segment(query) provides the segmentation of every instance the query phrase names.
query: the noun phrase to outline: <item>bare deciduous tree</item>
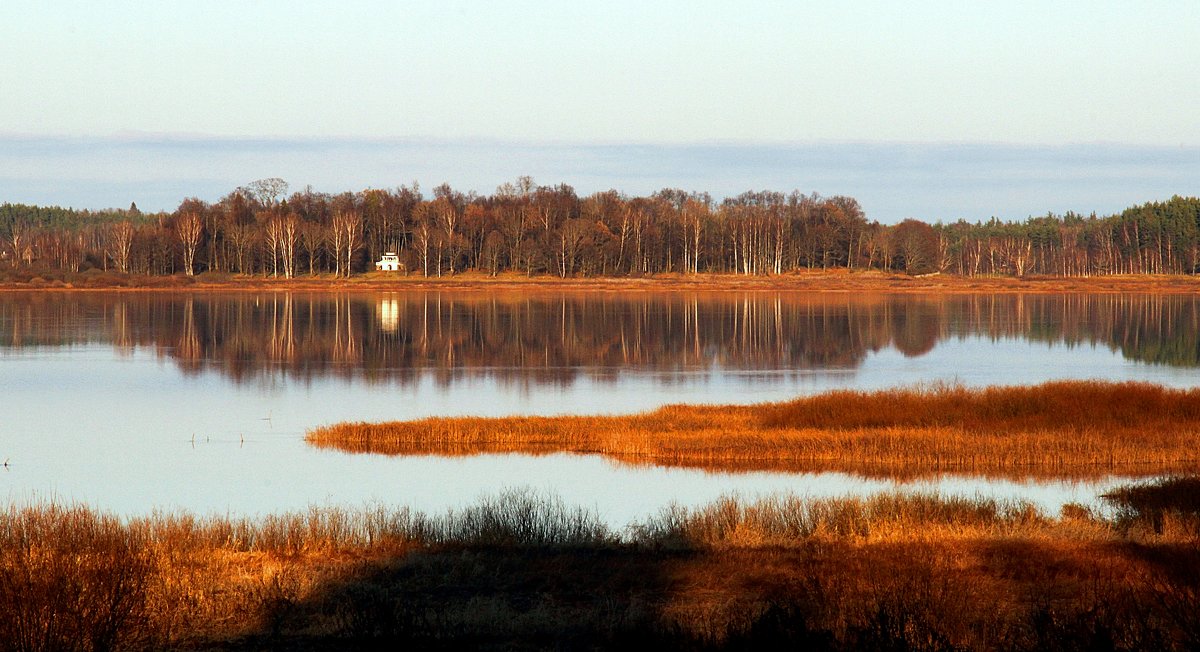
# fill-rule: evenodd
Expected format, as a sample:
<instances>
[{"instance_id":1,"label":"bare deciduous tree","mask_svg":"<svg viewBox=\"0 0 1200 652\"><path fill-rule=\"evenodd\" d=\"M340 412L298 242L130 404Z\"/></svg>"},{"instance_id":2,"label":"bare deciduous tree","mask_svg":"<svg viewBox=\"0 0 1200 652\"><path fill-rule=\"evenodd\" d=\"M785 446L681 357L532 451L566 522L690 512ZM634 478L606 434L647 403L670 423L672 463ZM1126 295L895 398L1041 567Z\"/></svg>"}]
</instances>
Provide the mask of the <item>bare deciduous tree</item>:
<instances>
[{"instance_id":1,"label":"bare deciduous tree","mask_svg":"<svg viewBox=\"0 0 1200 652\"><path fill-rule=\"evenodd\" d=\"M106 257L112 261L118 272L126 273L130 272L130 259L135 230L133 224L126 220L109 225L103 235Z\"/></svg>"},{"instance_id":2,"label":"bare deciduous tree","mask_svg":"<svg viewBox=\"0 0 1200 652\"><path fill-rule=\"evenodd\" d=\"M203 222L195 212L185 212L179 216L176 222L176 234L182 246L182 252L184 272L188 276L194 276L195 255L203 233Z\"/></svg>"},{"instance_id":3,"label":"bare deciduous tree","mask_svg":"<svg viewBox=\"0 0 1200 652\"><path fill-rule=\"evenodd\" d=\"M353 255L362 245L362 215L354 210L340 210L334 213L331 227L337 264L337 274L348 277L352 270Z\"/></svg>"},{"instance_id":4,"label":"bare deciduous tree","mask_svg":"<svg viewBox=\"0 0 1200 652\"><path fill-rule=\"evenodd\" d=\"M279 177L271 177L254 181L239 189L255 199L264 207L269 208L274 207L280 198L287 193L288 183Z\"/></svg>"}]
</instances>

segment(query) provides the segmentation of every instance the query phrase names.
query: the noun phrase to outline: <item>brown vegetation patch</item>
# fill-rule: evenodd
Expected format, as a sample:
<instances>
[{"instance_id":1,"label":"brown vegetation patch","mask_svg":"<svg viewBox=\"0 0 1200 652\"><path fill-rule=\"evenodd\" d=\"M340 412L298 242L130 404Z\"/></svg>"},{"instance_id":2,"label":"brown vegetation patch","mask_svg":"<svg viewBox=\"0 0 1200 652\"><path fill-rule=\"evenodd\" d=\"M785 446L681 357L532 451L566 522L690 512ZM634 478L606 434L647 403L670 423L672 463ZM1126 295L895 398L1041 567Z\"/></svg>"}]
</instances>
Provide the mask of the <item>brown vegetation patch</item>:
<instances>
[{"instance_id":1,"label":"brown vegetation patch","mask_svg":"<svg viewBox=\"0 0 1200 652\"><path fill-rule=\"evenodd\" d=\"M381 423L345 423L313 429L306 437L315 446L364 453L458 455L503 452L536 454L558 452L606 455L626 462L736 470L785 469L907 476L954 471L1005 475L1083 477L1120 471L1153 474L1193 471L1200 467L1196 433L1200 432L1200 390L1178 390L1145 384L1068 381L1025 387L896 389L874 392L837 391L784 403L749 406L670 406L633 416L479 417L437 418Z\"/></svg>"},{"instance_id":2,"label":"brown vegetation patch","mask_svg":"<svg viewBox=\"0 0 1200 652\"><path fill-rule=\"evenodd\" d=\"M168 515L125 521L80 507L36 506L0 510L0 650L257 649L355 649L409 645L421 649L591 649L652 644L667 649L1094 649L1193 650L1200 641L1200 578L1195 535L1129 529L1088 511L1054 519L1022 503L895 495L874 498L812 501L787 496L750 503L730 499L696 509L672 508L623 532L613 531L587 512L529 492L511 492L441 516L377 507L354 511L327 509L248 520Z\"/></svg>"},{"instance_id":3,"label":"brown vegetation patch","mask_svg":"<svg viewBox=\"0 0 1200 652\"><path fill-rule=\"evenodd\" d=\"M1149 529L1160 535L1166 533L1176 537L1191 538L1200 542L1200 477L1172 477L1121 487L1105 494L1104 498L1117 509L1116 523L1126 531L1133 529Z\"/></svg>"}]
</instances>

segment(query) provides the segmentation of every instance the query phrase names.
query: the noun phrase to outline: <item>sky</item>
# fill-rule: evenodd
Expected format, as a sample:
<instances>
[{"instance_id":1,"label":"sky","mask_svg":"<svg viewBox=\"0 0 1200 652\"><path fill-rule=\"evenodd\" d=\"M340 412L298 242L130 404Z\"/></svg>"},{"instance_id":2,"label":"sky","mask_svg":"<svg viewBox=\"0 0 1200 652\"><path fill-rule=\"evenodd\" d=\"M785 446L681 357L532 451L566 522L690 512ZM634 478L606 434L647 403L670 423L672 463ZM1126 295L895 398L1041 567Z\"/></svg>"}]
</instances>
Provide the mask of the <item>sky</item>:
<instances>
[{"instance_id":1,"label":"sky","mask_svg":"<svg viewBox=\"0 0 1200 652\"><path fill-rule=\"evenodd\" d=\"M446 182L485 193L525 173L544 183L570 182L582 193L612 188L640 194L648 182L723 195L755 188L856 195L876 220L1017 218L1061 210L1112 212L1132 203L1199 193L1200 165L1200 4L1193 0L989 2L719 2L397 1L153 0L3 0L0 17L0 201L34 201L97 208L137 201L144 208L172 208L186 195L212 200L255 178L282 176L296 188L308 185L328 191Z\"/></svg>"}]
</instances>

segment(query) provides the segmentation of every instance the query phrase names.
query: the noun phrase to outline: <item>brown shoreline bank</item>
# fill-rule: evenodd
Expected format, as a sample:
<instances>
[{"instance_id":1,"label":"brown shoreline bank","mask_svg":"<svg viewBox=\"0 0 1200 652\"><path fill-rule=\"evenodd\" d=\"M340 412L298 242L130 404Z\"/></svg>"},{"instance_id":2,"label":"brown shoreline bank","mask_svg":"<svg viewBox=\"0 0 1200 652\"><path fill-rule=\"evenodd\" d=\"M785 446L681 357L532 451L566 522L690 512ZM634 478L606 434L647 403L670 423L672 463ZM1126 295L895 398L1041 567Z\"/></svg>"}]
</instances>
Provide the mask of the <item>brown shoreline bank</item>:
<instances>
[{"instance_id":1,"label":"brown shoreline bank","mask_svg":"<svg viewBox=\"0 0 1200 652\"><path fill-rule=\"evenodd\" d=\"M762 291L964 294L971 293L1107 293L1130 292L1157 293L1200 293L1200 276L1148 275L1084 277L965 277L946 274L917 277L873 271L838 270L808 271L769 276L748 276L733 274L662 274L644 277L604 277L564 278L505 273L495 277L473 272L439 278L372 273L346 278L325 276L286 279L206 273L196 276L142 276L87 272L64 276L38 276L32 271L28 279L0 281L0 291L71 291L90 290L159 291L396 291L419 290L569 292Z\"/></svg>"}]
</instances>

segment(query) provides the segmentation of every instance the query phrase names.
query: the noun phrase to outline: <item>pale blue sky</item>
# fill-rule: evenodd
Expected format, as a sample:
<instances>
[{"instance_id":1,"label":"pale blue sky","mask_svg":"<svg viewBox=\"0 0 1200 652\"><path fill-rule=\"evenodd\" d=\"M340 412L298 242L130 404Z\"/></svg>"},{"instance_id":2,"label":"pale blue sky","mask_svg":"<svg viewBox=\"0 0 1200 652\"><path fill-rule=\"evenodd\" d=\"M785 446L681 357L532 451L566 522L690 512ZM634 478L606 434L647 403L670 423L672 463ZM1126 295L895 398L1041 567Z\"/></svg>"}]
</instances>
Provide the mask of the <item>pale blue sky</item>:
<instances>
[{"instance_id":1,"label":"pale blue sky","mask_svg":"<svg viewBox=\"0 0 1200 652\"><path fill-rule=\"evenodd\" d=\"M1195 0L943 2L670 2L421 2L270 0L4 0L0 5L0 201L23 201L91 184L96 194L60 202L95 207L125 204L140 182L130 159L116 178L94 162L112 142L211 138L202 170L173 158L145 164L145 184L205 179L232 187L256 177L282 175L270 165L270 149L237 148L239 159L222 158L232 139L271 139L271 143L342 143L335 173L320 161L281 163L294 187L310 183L333 191L419 180L491 192L497 183L537 169L541 180L641 192L639 181L651 177L679 186L720 177L723 167L745 168L739 160L720 161L700 175L692 165L672 169L647 149L621 164L581 171L591 146L730 146L724 153L748 156L762 180L750 186L854 194L855 173L814 175L819 159L794 167L795 156L774 156L782 147L810 153L814 145L844 147L835 172L864 145L929 145L939 161L946 145L1002 147L1000 154L1087 143L1120 144L1145 169L1193 170L1200 166L1200 3ZM944 219L1020 215L1026 205L1056 206L1082 192L1064 181L1012 202L973 208L963 216L923 195L907 211L899 194L888 200L888 214ZM1138 186L1133 178L1112 180L1111 195L1138 202L1156 198L1165 184L1185 195L1199 190L1168 175ZM459 168L441 159L434 167L411 155L413 143L477 149ZM932 158L920 155L869 164L881 188L915 173L907 168ZM400 145L390 164L383 166L372 140ZM63 138L81 152L64 163L56 154ZM550 145L554 156L532 160L525 155ZM970 193L971 185L946 186L948 195ZM506 168L503 151L523 151ZM101 193L108 178L121 192ZM486 159L492 145L501 161ZM549 166L564 162L560 177ZM937 177L929 166L916 174Z\"/></svg>"},{"instance_id":2,"label":"pale blue sky","mask_svg":"<svg viewBox=\"0 0 1200 652\"><path fill-rule=\"evenodd\" d=\"M422 2L271 0L5 0L0 7L0 124L9 135L110 134L127 131L180 132L233 136L370 136L644 142L848 140L1040 143L1093 142L1200 145L1200 4L1194 0L1162 1L846 2L563 2Z\"/></svg>"}]
</instances>

